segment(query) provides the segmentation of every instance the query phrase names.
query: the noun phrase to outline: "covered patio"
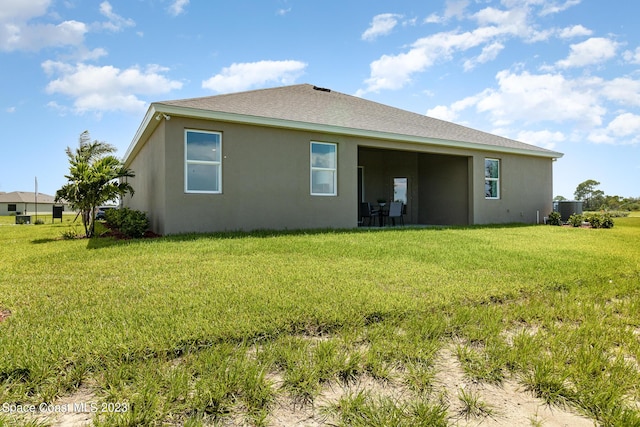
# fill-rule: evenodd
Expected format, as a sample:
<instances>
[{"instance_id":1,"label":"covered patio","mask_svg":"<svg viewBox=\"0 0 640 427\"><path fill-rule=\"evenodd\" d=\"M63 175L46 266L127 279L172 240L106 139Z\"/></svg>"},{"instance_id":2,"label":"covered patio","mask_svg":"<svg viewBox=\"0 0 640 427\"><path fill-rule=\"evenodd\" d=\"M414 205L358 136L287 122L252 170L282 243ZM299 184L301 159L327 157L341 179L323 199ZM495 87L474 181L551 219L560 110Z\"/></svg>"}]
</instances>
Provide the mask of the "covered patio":
<instances>
[{"instance_id":1,"label":"covered patio","mask_svg":"<svg viewBox=\"0 0 640 427\"><path fill-rule=\"evenodd\" d=\"M388 202L400 200L405 204L404 223L416 225L466 225L472 223L471 212L472 158L468 156L460 156L388 149L360 146L358 150L358 215L360 219L360 202L369 202L374 206L378 205L378 200L382 199Z\"/></svg>"}]
</instances>

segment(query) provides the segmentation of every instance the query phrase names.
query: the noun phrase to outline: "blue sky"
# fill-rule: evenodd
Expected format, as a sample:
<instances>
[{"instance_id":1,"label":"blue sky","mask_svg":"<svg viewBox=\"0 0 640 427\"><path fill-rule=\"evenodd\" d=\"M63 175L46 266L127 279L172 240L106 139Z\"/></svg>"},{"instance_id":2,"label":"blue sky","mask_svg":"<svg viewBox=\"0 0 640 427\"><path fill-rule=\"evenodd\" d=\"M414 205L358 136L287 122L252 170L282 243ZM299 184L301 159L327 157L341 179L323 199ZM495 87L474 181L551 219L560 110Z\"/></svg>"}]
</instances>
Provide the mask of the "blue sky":
<instances>
[{"instance_id":1,"label":"blue sky","mask_svg":"<svg viewBox=\"0 0 640 427\"><path fill-rule=\"evenodd\" d=\"M64 183L68 165L64 148L76 146L80 133L89 129L93 138L113 144L123 156L151 102L203 96L291 84L309 83L483 130L565 153L554 165L554 193L571 199L578 183L594 178L606 194L640 198L640 25L640 3L636 0L439 0L424 1L250 0L219 1L159 0L96 1L80 0L0 0L0 191L33 191L36 175L40 192L53 195Z\"/></svg>"}]
</instances>

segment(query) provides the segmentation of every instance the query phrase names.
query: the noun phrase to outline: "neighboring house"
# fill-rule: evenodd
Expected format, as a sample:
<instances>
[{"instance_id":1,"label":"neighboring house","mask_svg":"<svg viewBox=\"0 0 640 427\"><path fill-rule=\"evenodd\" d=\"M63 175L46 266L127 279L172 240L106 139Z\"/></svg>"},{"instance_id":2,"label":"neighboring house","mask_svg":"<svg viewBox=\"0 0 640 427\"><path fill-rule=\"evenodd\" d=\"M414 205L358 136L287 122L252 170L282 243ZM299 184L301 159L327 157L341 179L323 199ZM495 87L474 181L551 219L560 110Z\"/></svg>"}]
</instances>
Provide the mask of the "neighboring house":
<instances>
[{"instance_id":1,"label":"neighboring house","mask_svg":"<svg viewBox=\"0 0 640 427\"><path fill-rule=\"evenodd\" d=\"M405 224L477 224L517 222L538 223L552 210L552 163L560 153L315 86L304 84L199 98L152 103L125 155L125 166L135 171L135 178L128 178L136 194L123 200L124 206L148 212L153 230L161 234L231 230L328 228L350 228L358 226L360 201L374 203L379 199L404 201L406 205Z\"/></svg>"},{"instance_id":2,"label":"neighboring house","mask_svg":"<svg viewBox=\"0 0 640 427\"><path fill-rule=\"evenodd\" d=\"M7 193L0 193L0 216L15 215L36 215L36 194L33 192L26 192L16 191ZM65 204L59 203L54 203L54 197L43 193L37 193L37 214L52 214L52 207L63 205L68 208Z\"/></svg>"}]
</instances>

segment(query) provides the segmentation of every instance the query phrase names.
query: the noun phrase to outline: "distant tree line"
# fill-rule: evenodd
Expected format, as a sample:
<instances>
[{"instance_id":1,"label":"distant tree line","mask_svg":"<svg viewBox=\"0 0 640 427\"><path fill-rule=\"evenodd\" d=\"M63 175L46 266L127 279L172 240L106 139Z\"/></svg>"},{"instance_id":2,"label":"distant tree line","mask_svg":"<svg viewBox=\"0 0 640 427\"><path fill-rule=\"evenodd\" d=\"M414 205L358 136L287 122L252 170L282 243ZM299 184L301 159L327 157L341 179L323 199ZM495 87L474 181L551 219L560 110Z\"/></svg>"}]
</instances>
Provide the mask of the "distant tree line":
<instances>
[{"instance_id":1,"label":"distant tree line","mask_svg":"<svg viewBox=\"0 0 640 427\"><path fill-rule=\"evenodd\" d=\"M606 195L603 191L597 188L601 184L598 181L590 179L579 184L574 193L575 200L583 201L583 210L587 211L606 210L635 211L640 210L640 198L615 196ZM558 201L567 200L564 196L557 196L553 199Z\"/></svg>"}]
</instances>

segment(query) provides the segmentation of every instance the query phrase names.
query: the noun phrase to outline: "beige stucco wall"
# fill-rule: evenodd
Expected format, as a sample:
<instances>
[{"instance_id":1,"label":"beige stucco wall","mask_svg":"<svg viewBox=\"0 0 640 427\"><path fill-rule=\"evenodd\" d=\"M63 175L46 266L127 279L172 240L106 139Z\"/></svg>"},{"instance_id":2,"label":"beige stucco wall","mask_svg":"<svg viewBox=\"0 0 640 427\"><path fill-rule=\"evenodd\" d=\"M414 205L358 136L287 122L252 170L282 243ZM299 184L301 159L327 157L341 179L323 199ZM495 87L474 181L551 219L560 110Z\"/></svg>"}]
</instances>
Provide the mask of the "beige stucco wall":
<instances>
[{"instance_id":1,"label":"beige stucco wall","mask_svg":"<svg viewBox=\"0 0 640 427\"><path fill-rule=\"evenodd\" d=\"M358 166L364 166L365 200L372 202L381 197L391 200L393 177L409 177L409 201L405 222L419 224L475 224L513 222L535 223L539 212L540 220L550 212L552 196L552 160L512 154L501 154L422 144L403 143L305 131L247 125L172 116L170 121L163 120L129 165L137 177L130 179L136 194L124 201L125 206L146 211L151 219L153 229L161 234L266 229L347 228L357 227L358 195L357 180ZM184 129L222 132L222 194L185 194L184 159ZM338 196L310 196L310 141L337 143L338 150ZM501 200L486 200L484 196L484 159L488 157L501 159Z\"/></svg>"},{"instance_id":2,"label":"beige stucco wall","mask_svg":"<svg viewBox=\"0 0 640 427\"><path fill-rule=\"evenodd\" d=\"M192 119L174 117L153 135L161 134L165 140L164 157L168 161L164 167L152 166L165 171L161 186L164 193L163 203L154 203L158 208L149 209L148 214L159 227L154 228L163 234L240 230L272 229L331 228L352 227L357 224L356 187L347 183L356 182L357 170L350 165L356 165L357 147L338 136ZM184 129L222 132L222 194L199 194L185 193L184 160ZM338 143L338 196L310 196L310 145L311 141ZM142 192L144 201L140 205L154 206L147 199L146 194L153 193L151 181L147 181L144 188L137 189L133 200ZM132 163L132 169L146 170L151 164L145 160L145 165ZM163 204L164 208L163 218L155 218L161 214ZM146 157L142 150L137 157Z\"/></svg>"},{"instance_id":3,"label":"beige stucco wall","mask_svg":"<svg viewBox=\"0 0 640 427\"><path fill-rule=\"evenodd\" d=\"M533 224L540 221L552 211L552 169L553 161L548 159L509 154L486 154L474 156L474 198L473 202L475 206L473 218L473 223L478 224L503 223L519 222ZM487 200L484 196L484 161L486 157L500 159L500 168L501 196L499 200Z\"/></svg>"},{"instance_id":4,"label":"beige stucco wall","mask_svg":"<svg viewBox=\"0 0 640 427\"><path fill-rule=\"evenodd\" d=\"M150 219L150 225L153 230L161 234L166 234L166 183L165 179L167 167L165 152L165 123L163 120L128 167L135 173L135 177L126 179L134 188L134 195L125 197L123 201L124 206L146 212ZM184 167L177 158L173 168Z\"/></svg>"}]
</instances>

